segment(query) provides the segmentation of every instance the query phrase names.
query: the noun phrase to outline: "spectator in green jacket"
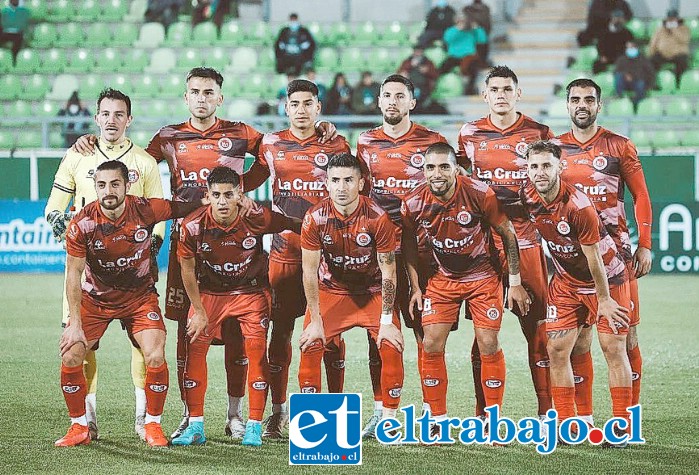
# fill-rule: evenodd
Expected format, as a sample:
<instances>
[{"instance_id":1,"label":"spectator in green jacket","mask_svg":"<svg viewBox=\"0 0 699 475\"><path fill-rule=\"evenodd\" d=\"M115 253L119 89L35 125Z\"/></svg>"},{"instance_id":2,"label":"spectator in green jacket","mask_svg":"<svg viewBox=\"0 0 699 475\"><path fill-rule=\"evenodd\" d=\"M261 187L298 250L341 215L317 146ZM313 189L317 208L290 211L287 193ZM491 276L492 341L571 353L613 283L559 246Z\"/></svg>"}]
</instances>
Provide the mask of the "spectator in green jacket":
<instances>
[{"instance_id":1,"label":"spectator in green jacket","mask_svg":"<svg viewBox=\"0 0 699 475\"><path fill-rule=\"evenodd\" d=\"M13 55L13 59L16 64L16 58L22 46L25 32L28 26L31 15L29 9L19 5L19 0L10 0L8 5L2 9L0 13L1 17L0 23L1 27L0 32L0 44L7 42L11 42L12 46L11 50Z\"/></svg>"},{"instance_id":2,"label":"spectator in green jacket","mask_svg":"<svg viewBox=\"0 0 699 475\"><path fill-rule=\"evenodd\" d=\"M438 71L440 75L450 72L454 67L459 66L461 74L468 77L468 82L465 90L465 94L470 95L477 94L475 86L476 78L483 59L478 54L479 47L487 43L487 35L484 29L475 22L469 16L458 16L455 25L447 29L444 34L444 41L447 47L447 57L440 67Z\"/></svg>"}]
</instances>

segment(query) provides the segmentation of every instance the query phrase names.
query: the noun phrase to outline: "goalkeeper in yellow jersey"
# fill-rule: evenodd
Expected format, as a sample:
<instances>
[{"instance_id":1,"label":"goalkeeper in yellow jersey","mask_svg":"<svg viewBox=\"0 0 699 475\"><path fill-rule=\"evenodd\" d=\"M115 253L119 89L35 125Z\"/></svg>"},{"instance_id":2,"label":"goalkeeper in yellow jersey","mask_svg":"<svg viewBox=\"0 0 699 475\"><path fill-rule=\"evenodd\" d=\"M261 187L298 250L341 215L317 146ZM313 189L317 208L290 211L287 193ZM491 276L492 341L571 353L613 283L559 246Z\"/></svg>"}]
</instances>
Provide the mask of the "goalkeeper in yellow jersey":
<instances>
[{"instance_id":1,"label":"goalkeeper in yellow jersey","mask_svg":"<svg viewBox=\"0 0 699 475\"><path fill-rule=\"evenodd\" d=\"M54 236L59 243L64 239L67 225L71 216L66 210L72 199L75 212L96 199L93 175L98 165L108 160L119 160L129 168L130 194L150 198L163 198L163 190L158 167L154 158L126 137L125 133L132 120L130 98L118 90L107 88L99 95L95 120L100 130L100 135L95 148L91 156L84 156L71 150L67 151L59 166L45 211L46 219L52 227ZM146 400L144 388L145 376L145 362L140 349L133 345L131 366L136 398L135 430L141 439L145 438L144 422L146 407ZM96 407L97 366L94 351L88 351L84 368L88 386L88 394L86 398L86 412L92 439L97 439ZM152 238L152 271L157 279L157 266L155 258L162 243L166 224L162 222L155 226ZM65 292L63 296L63 324L67 324L68 310Z\"/></svg>"}]
</instances>

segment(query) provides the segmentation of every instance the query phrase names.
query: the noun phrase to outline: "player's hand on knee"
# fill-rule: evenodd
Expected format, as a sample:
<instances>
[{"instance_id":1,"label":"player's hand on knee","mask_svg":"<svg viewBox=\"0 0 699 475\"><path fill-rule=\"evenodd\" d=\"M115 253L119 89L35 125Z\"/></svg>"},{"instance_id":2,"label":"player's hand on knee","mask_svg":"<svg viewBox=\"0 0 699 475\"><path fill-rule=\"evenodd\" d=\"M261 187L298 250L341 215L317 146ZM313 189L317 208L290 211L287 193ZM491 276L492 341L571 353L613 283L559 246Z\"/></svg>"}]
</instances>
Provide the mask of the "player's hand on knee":
<instances>
[{"instance_id":1,"label":"player's hand on knee","mask_svg":"<svg viewBox=\"0 0 699 475\"><path fill-rule=\"evenodd\" d=\"M70 215L66 213L56 210L49 213L46 217L46 221L51 225L54 237L57 242L61 242L65 239L65 235L67 230L67 224L70 219Z\"/></svg>"},{"instance_id":2,"label":"player's hand on knee","mask_svg":"<svg viewBox=\"0 0 699 475\"><path fill-rule=\"evenodd\" d=\"M187 322L187 334L190 339L190 342L195 342L201 335L208 336L207 330L208 324L208 320L207 316L205 312L196 311L192 316Z\"/></svg>"},{"instance_id":3,"label":"player's hand on knee","mask_svg":"<svg viewBox=\"0 0 699 475\"><path fill-rule=\"evenodd\" d=\"M598 318L606 318L614 334L618 334L618 328L624 327L628 328L630 319L628 314L629 310L626 308L618 304L613 298L609 297L609 298L599 300L598 305L598 310L597 314Z\"/></svg>"},{"instance_id":4,"label":"player's hand on knee","mask_svg":"<svg viewBox=\"0 0 699 475\"><path fill-rule=\"evenodd\" d=\"M410 299L409 306L409 314L413 320L416 318L414 310L416 306L418 310L421 311L423 310L423 296L421 290L418 288L413 291Z\"/></svg>"},{"instance_id":5,"label":"player's hand on knee","mask_svg":"<svg viewBox=\"0 0 699 475\"><path fill-rule=\"evenodd\" d=\"M515 310L515 304L520 311L522 315L527 315L531 304L531 300L528 293L525 288L521 285L517 285L515 286L510 286L508 290L507 305L510 310Z\"/></svg>"},{"instance_id":6,"label":"player's hand on knee","mask_svg":"<svg viewBox=\"0 0 699 475\"><path fill-rule=\"evenodd\" d=\"M403 336L401 331L395 324L391 323L392 324L384 324L380 325L380 326L376 342L378 347L380 348L383 341L385 341L389 343L396 348L399 352L403 352L404 346L404 341Z\"/></svg>"},{"instance_id":7,"label":"player's hand on knee","mask_svg":"<svg viewBox=\"0 0 699 475\"><path fill-rule=\"evenodd\" d=\"M90 155L94 153L95 147L97 140L97 136L91 134L87 134L79 137L70 149L85 156Z\"/></svg>"},{"instance_id":8,"label":"player's hand on knee","mask_svg":"<svg viewBox=\"0 0 699 475\"><path fill-rule=\"evenodd\" d=\"M311 321L303 331L299 339L299 343L301 351L304 351L312 346L315 342L320 341L325 348L326 342L322 321Z\"/></svg>"},{"instance_id":9,"label":"player's hand on knee","mask_svg":"<svg viewBox=\"0 0 699 475\"><path fill-rule=\"evenodd\" d=\"M69 324L65 328L61 336L59 344L60 355L63 356L76 344L83 344L87 349L87 339L81 326L73 324L74 325Z\"/></svg>"}]
</instances>

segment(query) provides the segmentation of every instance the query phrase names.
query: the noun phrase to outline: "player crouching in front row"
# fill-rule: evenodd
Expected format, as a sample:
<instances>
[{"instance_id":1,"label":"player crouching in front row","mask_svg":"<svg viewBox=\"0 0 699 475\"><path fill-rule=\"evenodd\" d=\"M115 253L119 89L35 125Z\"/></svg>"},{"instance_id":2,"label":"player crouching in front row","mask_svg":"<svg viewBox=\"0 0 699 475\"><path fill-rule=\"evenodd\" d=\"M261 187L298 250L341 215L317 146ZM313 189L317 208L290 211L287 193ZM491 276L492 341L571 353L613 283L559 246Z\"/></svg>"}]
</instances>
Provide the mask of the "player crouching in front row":
<instances>
[{"instance_id":1,"label":"player crouching in front row","mask_svg":"<svg viewBox=\"0 0 699 475\"><path fill-rule=\"evenodd\" d=\"M201 201L194 203L182 203L153 198L149 199L125 195L130 187L128 168L121 161L115 160L101 163L95 171L95 184L97 200L84 207L70 222L67 234L66 289L70 319L59 341L62 360L60 382L72 423L66 435L55 443L56 446L88 445L91 439L87 424L85 400L87 389L83 366L86 353L101 337L112 320L121 319L130 336L143 351L146 365L145 393L146 397L145 440L151 446L166 446L168 442L162 431L160 421L168 388L169 375L164 353L166 334L151 270L151 237L154 225L161 221L182 217L202 205ZM83 270L86 276L85 283L81 285Z\"/></svg>"},{"instance_id":2,"label":"player crouching in front row","mask_svg":"<svg viewBox=\"0 0 699 475\"><path fill-rule=\"evenodd\" d=\"M181 228L178 252L183 283L191 303L187 326L188 339L184 380L186 402L189 410L189 424L182 434L172 440L172 445L200 445L206 442L203 424L204 404L207 382L207 368L206 357L212 338L219 337L222 323L228 319L238 319L244 340L244 349L249 361L247 381L249 392L249 416L242 445L261 446L261 423L267 399L269 376L266 342L270 311L270 299L267 256L262 247L262 235L289 230L300 233L301 219L287 217L256 204L244 217L238 206L242 196L239 174L227 167L215 167L207 178L209 206L193 213L184 220Z\"/></svg>"}]
</instances>

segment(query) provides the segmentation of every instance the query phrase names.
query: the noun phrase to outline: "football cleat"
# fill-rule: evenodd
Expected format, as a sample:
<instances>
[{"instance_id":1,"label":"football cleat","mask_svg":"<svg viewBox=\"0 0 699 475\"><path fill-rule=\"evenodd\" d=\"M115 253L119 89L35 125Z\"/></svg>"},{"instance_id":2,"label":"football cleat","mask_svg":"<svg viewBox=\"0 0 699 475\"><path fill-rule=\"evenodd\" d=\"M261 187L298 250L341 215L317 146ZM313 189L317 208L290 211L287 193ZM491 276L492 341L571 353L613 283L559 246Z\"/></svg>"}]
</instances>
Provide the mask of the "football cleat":
<instances>
[{"instance_id":1,"label":"football cleat","mask_svg":"<svg viewBox=\"0 0 699 475\"><path fill-rule=\"evenodd\" d=\"M97 440L99 439L99 435L98 428L95 421L90 421L87 426L90 433L91 439L92 440Z\"/></svg>"},{"instance_id":2,"label":"football cleat","mask_svg":"<svg viewBox=\"0 0 699 475\"><path fill-rule=\"evenodd\" d=\"M179 437L171 440L172 445L184 446L197 445L203 445L206 441L204 430L203 422L191 422Z\"/></svg>"},{"instance_id":3,"label":"football cleat","mask_svg":"<svg viewBox=\"0 0 699 475\"><path fill-rule=\"evenodd\" d=\"M376 428L378 424L382 417L381 411L375 411L371 417L366 424L362 431L361 435L362 439L368 439L376 437Z\"/></svg>"},{"instance_id":4,"label":"football cleat","mask_svg":"<svg viewBox=\"0 0 699 475\"><path fill-rule=\"evenodd\" d=\"M143 415L138 415L135 420L134 429L136 433L142 441L146 441L145 424L145 416Z\"/></svg>"},{"instance_id":5,"label":"football cleat","mask_svg":"<svg viewBox=\"0 0 699 475\"><path fill-rule=\"evenodd\" d=\"M230 437L235 440L239 440L243 438L245 434L246 428L245 424L240 416L235 416L226 422L225 431L226 435Z\"/></svg>"},{"instance_id":6,"label":"football cleat","mask_svg":"<svg viewBox=\"0 0 699 475\"><path fill-rule=\"evenodd\" d=\"M252 421L248 421L246 425L245 430L244 436L242 440L242 445L247 446L262 446L262 427L260 422Z\"/></svg>"},{"instance_id":7,"label":"football cleat","mask_svg":"<svg viewBox=\"0 0 699 475\"><path fill-rule=\"evenodd\" d=\"M622 449L628 447L628 441L626 441L616 444L608 441L604 441L601 445L602 448L609 448ZM614 434L618 437L622 437L626 432L622 430L617 427L613 427Z\"/></svg>"},{"instance_id":8,"label":"football cleat","mask_svg":"<svg viewBox=\"0 0 699 475\"><path fill-rule=\"evenodd\" d=\"M272 413L264 422L265 424L265 429L262 435L263 438L276 439L284 438L284 434L283 432L288 423L289 418L286 412Z\"/></svg>"},{"instance_id":9,"label":"football cleat","mask_svg":"<svg viewBox=\"0 0 699 475\"><path fill-rule=\"evenodd\" d=\"M80 445L86 445L90 444L91 440L90 432L88 427L74 422L69 429L65 436L55 442L55 447L68 447Z\"/></svg>"},{"instance_id":10,"label":"football cleat","mask_svg":"<svg viewBox=\"0 0 699 475\"><path fill-rule=\"evenodd\" d=\"M176 430L171 434L171 439L179 438L182 434L187 428L189 424L189 420L188 416L184 416L180 424Z\"/></svg>"},{"instance_id":11,"label":"football cleat","mask_svg":"<svg viewBox=\"0 0 699 475\"><path fill-rule=\"evenodd\" d=\"M160 423L155 422L151 422L144 425L144 435L146 443L151 447L164 447L168 446L168 441L162 430Z\"/></svg>"}]
</instances>

